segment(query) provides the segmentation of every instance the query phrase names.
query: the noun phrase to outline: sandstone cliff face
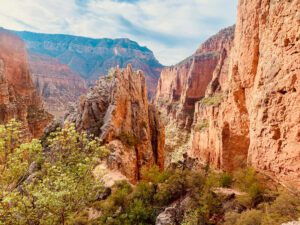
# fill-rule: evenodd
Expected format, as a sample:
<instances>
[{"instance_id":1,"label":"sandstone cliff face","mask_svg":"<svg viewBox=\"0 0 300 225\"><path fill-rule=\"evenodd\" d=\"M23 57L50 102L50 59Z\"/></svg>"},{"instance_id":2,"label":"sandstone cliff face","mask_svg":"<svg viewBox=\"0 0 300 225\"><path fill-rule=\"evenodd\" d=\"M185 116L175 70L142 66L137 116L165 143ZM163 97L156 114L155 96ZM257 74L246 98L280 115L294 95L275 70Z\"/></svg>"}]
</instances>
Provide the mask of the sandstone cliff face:
<instances>
[{"instance_id":1,"label":"sandstone cliff face","mask_svg":"<svg viewBox=\"0 0 300 225\"><path fill-rule=\"evenodd\" d=\"M26 130L34 137L39 137L41 136L46 125L50 122L52 117L43 109L41 100L37 95L29 71L27 63L26 52L24 44L19 38L10 32L0 28L0 122L3 123L7 122L13 118L15 118L23 122Z\"/></svg>"},{"instance_id":2,"label":"sandstone cliff face","mask_svg":"<svg viewBox=\"0 0 300 225\"><path fill-rule=\"evenodd\" d=\"M174 66L163 69L158 85L154 99L154 103L165 109L170 116L177 121L178 127L189 130L193 121L193 116L195 103L201 99L205 94L206 89L212 78L217 65L221 64L221 66L228 63L222 61L227 60L228 52L232 44L234 31L234 27L230 27L223 30L202 44L195 54L185 60ZM217 76L221 76L220 81L226 80L226 73L222 72Z\"/></svg>"},{"instance_id":3,"label":"sandstone cliff face","mask_svg":"<svg viewBox=\"0 0 300 225\"><path fill-rule=\"evenodd\" d=\"M299 80L300 68L300 19L299 14L300 0L283 1L253 0L246 1L240 0L238 10L238 19L236 28L234 48L229 69L229 78L225 89L220 85L211 85L207 92L206 99L196 105L193 140L193 145L191 154L203 161L211 164L218 168L232 170L246 163L267 174L289 186L300 187L300 84Z\"/></svg>"},{"instance_id":4,"label":"sandstone cliff face","mask_svg":"<svg viewBox=\"0 0 300 225\"><path fill-rule=\"evenodd\" d=\"M66 111L68 105L77 101L81 95L85 94L87 90L87 86L85 80L83 79L77 74L70 69L68 65L63 64L57 59L43 55L35 54L31 53L29 56L29 61L30 71L32 75L35 86L39 95L43 97L45 104L45 109L52 114L57 117L62 116Z\"/></svg>"},{"instance_id":5,"label":"sandstone cliff face","mask_svg":"<svg viewBox=\"0 0 300 225\"><path fill-rule=\"evenodd\" d=\"M142 167L149 167L156 164L162 169L164 165L164 154L163 150L164 142L164 127L160 121L158 113L154 106L148 105L147 94L144 75L141 71L135 72L132 69L130 64L125 70L117 69L107 76L99 79L94 87L90 90L86 96L81 98L80 102L77 108L67 116L67 120L75 123L78 130L85 130L98 136L107 144L111 151L108 161L109 168L118 169L134 183L141 178L140 172Z\"/></svg>"}]
</instances>

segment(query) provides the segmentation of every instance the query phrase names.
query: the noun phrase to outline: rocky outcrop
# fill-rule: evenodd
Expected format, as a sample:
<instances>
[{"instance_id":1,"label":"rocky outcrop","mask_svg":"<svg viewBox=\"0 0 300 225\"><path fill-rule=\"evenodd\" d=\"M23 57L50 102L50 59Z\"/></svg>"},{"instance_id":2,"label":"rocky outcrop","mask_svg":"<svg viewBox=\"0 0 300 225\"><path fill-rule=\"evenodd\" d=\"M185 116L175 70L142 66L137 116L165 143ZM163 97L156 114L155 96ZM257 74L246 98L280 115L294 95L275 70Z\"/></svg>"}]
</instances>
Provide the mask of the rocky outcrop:
<instances>
[{"instance_id":1,"label":"rocky outcrop","mask_svg":"<svg viewBox=\"0 0 300 225\"><path fill-rule=\"evenodd\" d=\"M104 38L100 39L96 39L76 36L57 34L44 34L28 32L16 32L25 42L30 55L35 54L42 55L57 59L63 64L68 66L74 73L79 75L88 82L96 81L100 76L104 76L108 73L109 69L116 66L125 67L130 64L136 69L142 70L145 74L149 97L152 96L156 86L162 67L163 67L157 60L149 49L141 46L137 43L128 39L123 38L119 39L108 39ZM52 59L49 66L51 68Z\"/></svg>"},{"instance_id":2,"label":"rocky outcrop","mask_svg":"<svg viewBox=\"0 0 300 225\"><path fill-rule=\"evenodd\" d=\"M84 130L101 138L111 151L111 153L108 159L108 164L110 168L119 170L133 183L141 178L141 170L143 167L148 168L156 164L162 169L164 166L163 145L164 147L164 129L159 117L158 113L154 106L148 105L147 94L144 74L140 71L134 72L130 64L126 69L116 69L107 76L99 79L94 87L90 90L86 96L81 98L79 105L67 116L67 120L75 123L78 130Z\"/></svg>"},{"instance_id":3,"label":"rocky outcrop","mask_svg":"<svg viewBox=\"0 0 300 225\"><path fill-rule=\"evenodd\" d=\"M206 98L196 105L193 140L193 145L191 154L197 157L205 163L209 163L215 167L228 170L233 170L243 165L247 164L289 186L300 188L300 92L300 83L299 79L300 69L300 40L299 33L300 21L299 12L300 4L299 0L281 1L265 1L253 0L247 1L239 0L238 17L236 29L234 48L229 69L229 77L228 82L212 83L206 93Z\"/></svg>"},{"instance_id":4,"label":"rocky outcrop","mask_svg":"<svg viewBox=\"0 0 300 225\"><path fill-rule=\"evenodd\" d=\"M85 94L87 90L87 86L85 80L78 75L70 69L68 65L62 64L59 60L45 55L35 54L29 54L29 61L30 71L32 75L35 86L39 95L43 97L45 104L45 109L52 114L57 117L63 116L67 109L68 105L77 101L81 95Z\"/></svg>"},{"instance_id":5,"label":"rocky outcrop","mask_svg":"<svg viewBox=\"0 0 300 225\"><path fill-rule=\"evenodd\" d=\"M35 137L40 137L42 134L47 124L51 121L52 117L43 109L42 102L36 93L34 85L28 69L26 51L24 43L14 34L4 29L0 29L0 122L5 123L14 118L23 122L24 127L28 134L28 136Z\"/></svg>"},{"instance_id":6,"label":"rocky outcrop","mask_svg":"<svg viewBox=\"0 0 300 225\"><path fill-rule=\"evenodd\" d=\"M176 120L178 125L180 128L189 130L192 124L195 103L204 97L206 89L211 80L212 80L213 74L217 66L222 67L223 65L227 65L227 57L233 42L234 26L221 31L216 35L212 37L202 44L195 54L176 65L163 69L158 85L154 99L154 103L164 109L168 113L166 114ZM220 81L226 80L226 72L222 69L220 69Z\"/></svg>"}]
</instances>

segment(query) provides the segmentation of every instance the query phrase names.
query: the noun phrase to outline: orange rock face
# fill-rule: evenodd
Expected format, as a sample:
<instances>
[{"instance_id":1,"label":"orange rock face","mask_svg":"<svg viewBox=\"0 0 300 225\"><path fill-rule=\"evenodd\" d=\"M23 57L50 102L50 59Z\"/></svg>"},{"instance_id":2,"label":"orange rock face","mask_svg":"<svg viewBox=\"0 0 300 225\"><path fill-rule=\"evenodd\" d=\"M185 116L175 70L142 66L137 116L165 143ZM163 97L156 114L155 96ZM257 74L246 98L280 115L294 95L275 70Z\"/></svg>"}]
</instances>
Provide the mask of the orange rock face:
<instances>
[{"instance_id":1,"label":"orange rock face","mask_svg":"<svg viewBox=\"0 0 300 225\"><path fill-rule=\"evenodd\" d=\"M223 58L224 52L227 47L231 45L233 39L234 27L231 27L223 30L202 44L195 54L185 60L174 66L163 69L158 85L155 97L154 98L154 103L167 111L167 114L177 121L180 128L184 128L189 130L193 121L193 116L195 103L201 99L205 94L206 89L212 78L216 67Z\"/></svg>"},{"instance_id":2,"label":"orange rock face","mask_svg":"<svg viewBox=\"0 0 300 225\"><path fill-rule=\"evenodd\" d=\"M106 77L100 78L95 86L88 93L85 97L81 98L80 102L77 108L69 114L67 120L75 122L77 129L81 130L85 130L98 136L107 144L111 151L108 161L108 165L113 169L118 169L134 183L141 178L140 172L142 167L148 168L156 163L162 169L164 165L164 154L163 150L164 142L164 127L160 121L158 113L154 106L148 104L145 78L142 72L134 72L129 64L126 69L116 69L113 73Z\"/></svg>"},{"instance_id":3,"label":"orange rock face","mask_svg":"<svg viewBox=\"0 0 300 225\"><path fill-rule=\"evenodd\" d=\"M79 97L87 92L87 87L86 83L79 75L75 73L66 65L59 62L59 60L45 55L34 54L32 53L29 57L29 61L30 69L33 79L36 88L39 95L43 97L45 104L45 109L52 114L57 117L62 116L67 110L68 105L72 103L77 101Z\"/></svg>"},{"instance_id":4,"label":"orange rock face","mask_svg":"<svg viewBox=\"0 0 300 225\"><path fill-rule=\"evenodd\" d=\"M6 30L0 28L0 119L1 123L8 122L10 119L15 118L23 122L25 127L33 137L40 137L43 133L45 126L51 121L52 117L43 109L41 100L37 95L28 69L26 52L24 44L18 37Z\"/></svg>"},{"instance_id":5,"label":"orange rock face","mask_svg":"<svg viewBox=\"0 0 300 225\"><path fill-rule=\"evenodd\" d=\"M226 86L211 84L206 94L206 101L199 102L196 106L195 120L194 125L192 155L197 157L202 161L223 169L232 170L247 163L262 172L271 176L286 185L300 188L300 83L299 79L300 69L300 25L299 12L300 0L282 1L260 1L256 0L244 1L240 0L238 10L238 18L235 35L235 41L229 68L229 78L227 82L221 81ZM216 100L216 96L221 96L222 100L209 105L209 100ZM205 128L196 130L201 123L205 123Z\"/></svg>"}]
</instances>

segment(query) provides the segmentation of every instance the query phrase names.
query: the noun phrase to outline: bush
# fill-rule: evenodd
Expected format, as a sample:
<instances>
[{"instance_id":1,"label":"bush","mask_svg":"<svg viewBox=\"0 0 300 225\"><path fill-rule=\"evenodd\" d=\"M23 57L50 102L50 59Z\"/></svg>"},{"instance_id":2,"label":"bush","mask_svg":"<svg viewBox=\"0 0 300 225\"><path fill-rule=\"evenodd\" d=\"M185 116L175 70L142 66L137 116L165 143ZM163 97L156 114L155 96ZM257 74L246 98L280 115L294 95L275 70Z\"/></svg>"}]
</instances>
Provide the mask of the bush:
<instances>
[{"instance_id":1,"label":"bush","mask_svg":"<svg viewBox=\"0 0 300 225\"><path fill-rule=\"evenodd\" d=\"M209 221L211 217L215 214L221 213L220 212L222 208L222 204L220 200L212 191L208 190L207 190L203 192L199 202L200 206L198 209L199 211L199 217L200 217L202 221ZM204 223L202 224L207 224L205 223Z\"/></svg>"},{"instance_id":2,"label":"bush","mask_svg":"<svg viewBox=\"0 0 300 225\"><path fill-rule=\"evenodd\" d=\"M183 221L181 224L182 225L194 225L199 224L199 214L197 210L195 210L190 212L189 211L186 215L185 213Z\"/></svg>"},{"instance_id":3,"label":"bush","mask_svg":"<svg viewBox=\"0 0 300 225\"><path fill-rule=\"evenodd\" d=\"M209 123L208 120L203 120L195 126L195 130L199 132L203 132L204 131L209 127Z\"/></svg>"},{"instance_id":4,"label":"bush","mask_svg":"<svg viewBox=\"0 0 300 225\"><path fill-rule=\"evenodd\" d=\"M257 225L255 224L264 225L279 225L286 222L293 221L297 220L300 216L300 199L298 195L294 195L283 190L273 202L265 202L255 209L248 210L240 214L235 212L227 212L225 215L225 225L248 225L246 224L253 225Z\"/></svg>"},{"instance_id":5,"label":"bush","mask_svg":"<svg viewBox=\"0 0 300 225\"><path fill-rule=\"evenodd\" d=\"M133 134L129 132L122 132L119 136L119 138L123 144L125 144L129 146L134 146L138 144L138 138Z\"/></svg>"},{"instance_id":6,"label":"bush","mask_svg":"<svg viewBox=\"0 0 300 225\"><path fill-rule=\"evenodd\" d=\"M227 188L231 187L232 183L233 183L233 179L231 175L228 173L226 172L221 174L219 179L220 185L221 187L225 187Z\"/></svg>"},{"instance_id":7,"label":"bush","mask_svg":"<svg viewBox=\"0 0 300 225\"><path fill-rule=\"evenodd\" d=\"M240 216L237 220L235 224L238 225L261 225L262 223L263 213L261 211L254 209L250 210L248 210L240 215Z\"/></svg>"},{"instance_id":8,"label":"bush","mask_svg":"<svg viewBox=\"0 0 300 225\"><path fill-rule=\"evenodd\" d=\"M169 177L170 177L170 175L169 171L165 171L161 172L158 166L154 166L150 168L144 167L142 167L141 172L141 177L142 177L144 181L151 182L155 184L162 183Z\"/></svg>"},{"instance_id":9,"label":"bush","mask_svg":"<svg viewBox=\"0 0 300 225\"><path fill-rule=\"evenodd\" d=\"M275 224L279 224L290 221L294 221L300 218L300 196L296 194L292 194L287 192L288 191L282 191L279 195L275 200L275 201L270 204L266 205L267 211L266 215L263 221L263 225Z\"/></svg>"},{"instance_id":10,"label":"bush","mask_svg":"<svg viewBox=\"0 0 300 225\"><path fill-rule=\"evenodd\" d=\"M169 178L163 183L162 183L158 186L158 190L154 197L155 201L160 205L167 205L167 204L185 194L187 186L186 185L186 179L187 171L176 170L175 173L171 174Z\"/></svg>"},{"instance_id":11,"label":"bush","mask_svg":"<svg viewBox=\"0 0 300 225\"><path fill-rule=\"evenodd\" d=\"M226 213L224 217L224 225L235 225L237 221L240 217L241 214L238 213L233 211L230 211Z\"/></svg>"},{"instance_id":12,"label":"bush","mask_svg":"<svg viewBox=\"0 0 300 225\"><path fill-rule=\"evenodd\" d=\"M201 104L205 106L216 106L220 104L223 100L223 96L221 94L217 94L209 97L206 97L201 100Z\"/></svg>"},{"instance_id":13,"label":"bush","mask_svg":"<svg viewBox=\"0 0 300 225\"><path fill-rule=\"evenodd\" d=\"M263 195L264 189L260 183L258 179L256 171L252 168L245 168L247 169L242 169L234 173L235 184L238 189L247 193L249 195L239 197L240 202L244 205L248 207L253 207L259 204L263 199Z\"/></svg>"}]
</instances>

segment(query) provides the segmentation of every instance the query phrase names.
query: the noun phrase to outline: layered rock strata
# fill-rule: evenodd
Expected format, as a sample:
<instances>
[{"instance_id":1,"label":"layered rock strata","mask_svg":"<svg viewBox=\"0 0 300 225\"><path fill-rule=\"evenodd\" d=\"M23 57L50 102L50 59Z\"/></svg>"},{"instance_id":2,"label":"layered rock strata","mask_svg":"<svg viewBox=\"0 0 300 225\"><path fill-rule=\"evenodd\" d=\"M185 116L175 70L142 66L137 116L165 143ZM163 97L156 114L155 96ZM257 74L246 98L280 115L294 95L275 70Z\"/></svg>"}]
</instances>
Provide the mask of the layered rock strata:
<instances>
[{"instance_id":1,"label":"layered rock strata","mask_svg":"<svg viewBox=\"0 0 300 225\"><path fill-rule=\"evenodd\" d=\"M24 43L14 34L4 29L0 29L0 122L5 123L14 118L22 122L26 131L30 137L40 137L43 133L45 126L52 120L52 116L43 109L42 101L37 94L28 68L26 51Z\"/></svg>"},{"instance_id":2,"label":"layered rock strata","mask_svg":"<svg viewBox=\"0 0 300 225\"><path fill-rule=\"evenodd\" d=\"M108 164L110 168L119 170L134 183L141 178L141 170L143 167L148 168L156 164L163 170L164 164L164 127L159 118L159 114L154 106L148 104L145 77L141 71L134 72L130 64L124 69L117 69L111 73L106 77L100 78L86 96L82 97L78 106L67 115L67 120L75 123L78 130L84 130L101 138L111 151L111 153L108 159Z\"/></svg>"},{"instance_id":3,"label":"layered rock strata","mask_svg":"<svg viewBox=\"0 0 300 225\"><path fill-rule=\"evenodd\" d=\"M154 56L153 52L146 47L141 46L137 43L129 39L124 38L116 39L109 39L105 38L97 39L77 36L58 34L46 34L29 32L23 31L25 32L14 32L24 40L30 55L35 55L35 58L40 56L52 58L48 67L51 67L53 59L57 59L62 64L67 65L72 72L80 75L86 82L90 82L93 84L101 76L105 76L111 68L117 66L124 67L128 64L132 65L134 69L144 70L149 97L152 96L155 90L160 73L163 67ZM35 63L33 63L31 67L35 70ZM46 69L42 74L47 75ZM57 85L54 82L52 86Z\"/></svg>"},{"instance_id":4,"label":"layered rock strata","mask_svg":"<svg viewBox=\"0 0 300 225\"><path fill-rule=\"evenodd\" d=\"M196 104L193 138L192 155L197 157L202 161L210 164L217 168L232 170L247 164L289 186L300 188L300 83L299 79L300 69L300 21L299 12L300 0L280 1L256 0L244 1L240 0L238 8L238 18L236 27L234 48L229 69L229 78L224 88L221 84L222 82L211 83L206 93L206 98L200 102Z\"/></svg>"}]
</instances>

